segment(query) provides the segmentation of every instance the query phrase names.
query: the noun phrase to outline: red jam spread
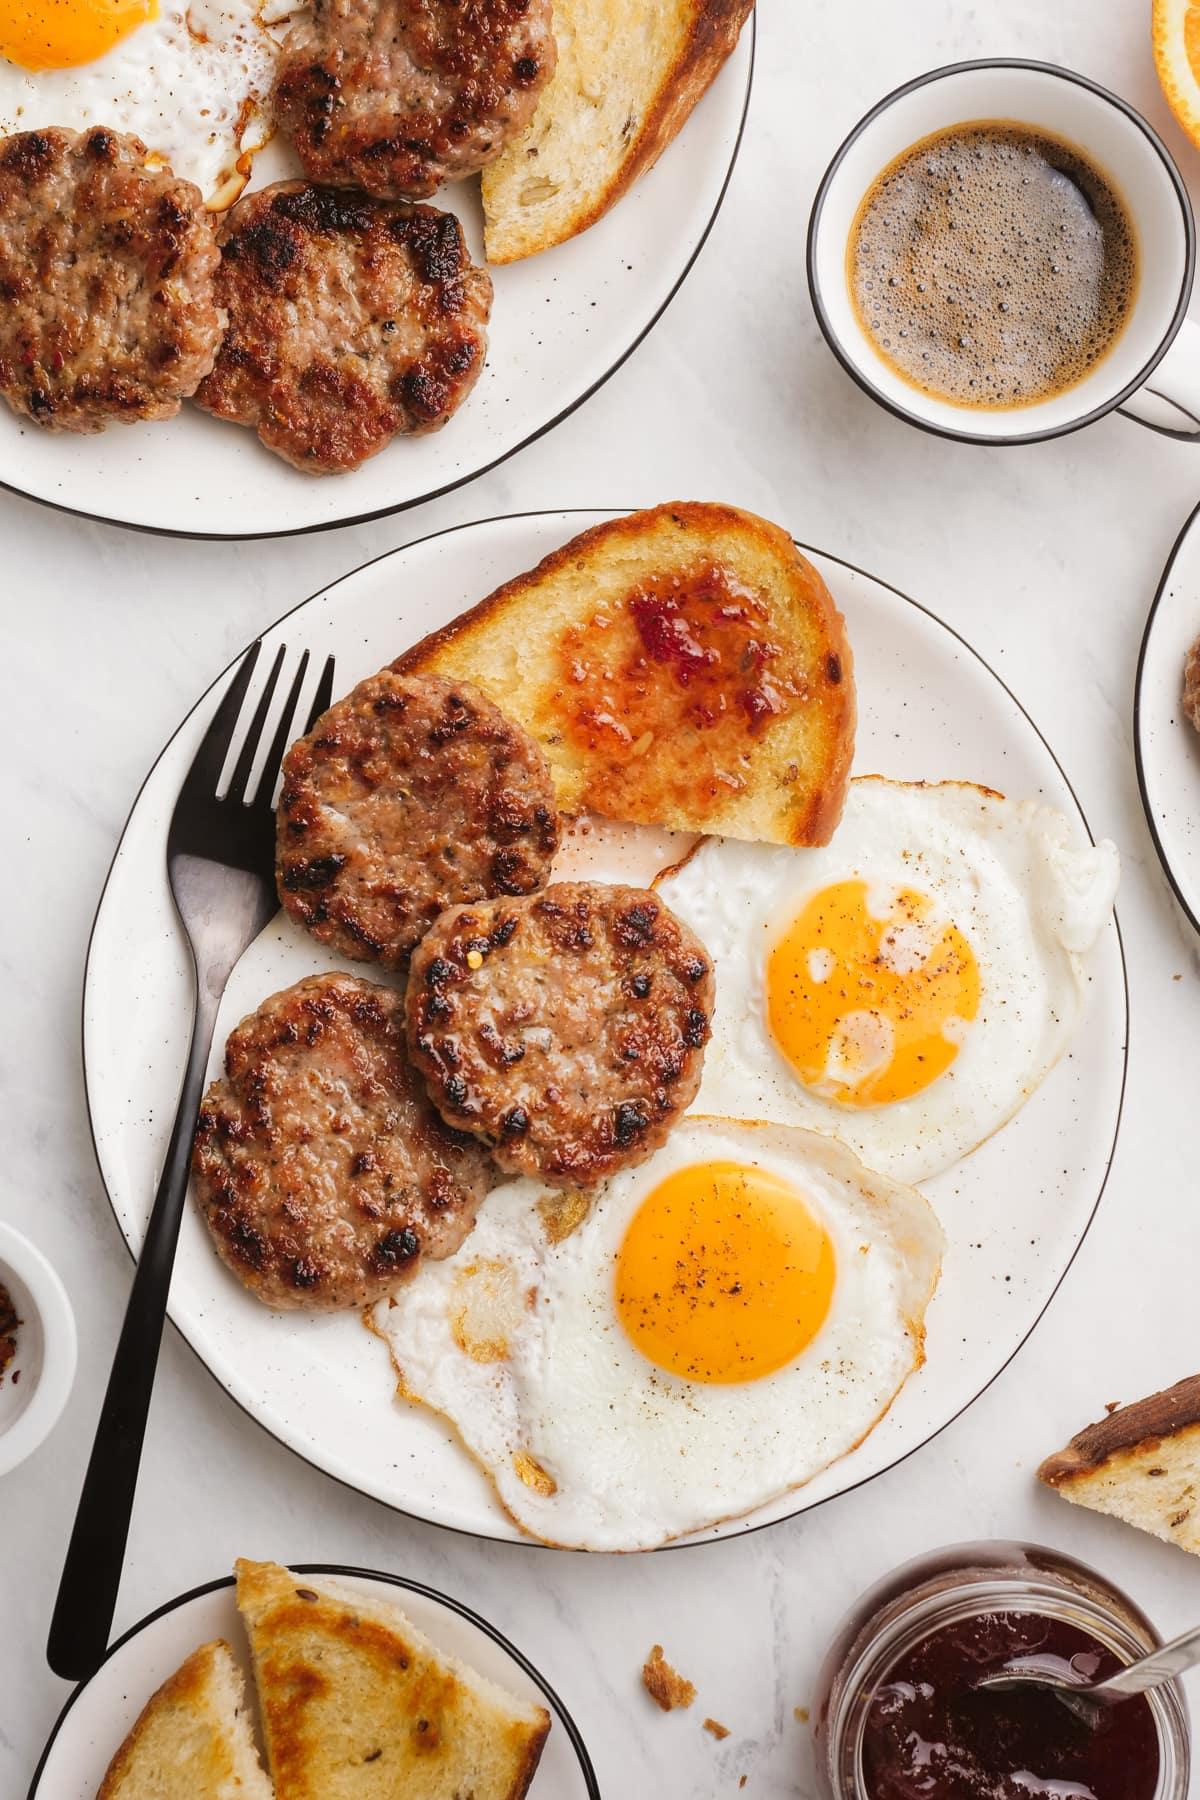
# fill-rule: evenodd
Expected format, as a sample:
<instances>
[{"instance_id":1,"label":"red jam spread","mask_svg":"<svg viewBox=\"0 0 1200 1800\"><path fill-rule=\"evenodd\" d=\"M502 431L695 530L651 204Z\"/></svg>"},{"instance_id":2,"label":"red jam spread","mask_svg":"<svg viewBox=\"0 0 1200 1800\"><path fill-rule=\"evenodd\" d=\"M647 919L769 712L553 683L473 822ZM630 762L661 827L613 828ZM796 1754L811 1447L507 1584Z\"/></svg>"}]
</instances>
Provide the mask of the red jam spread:
<instances>
[{"instance_id":1,"label":"red jam spread","mask_svg":"<svg viewBox=\"0 0 1200 1800\"><path fill-rule=\"evenodd\" d=\"M2 1382L6 1371L16 1353L17 1343L17 1333L20 1323L10 1297L6 1289L0 1284L0 1382ZM17 1375L14 1371L14 1382Z\"/></svg>"},{"instance_id":2,"label":"red jam spread","mask_svg":"<svg viewBox=\"0 0 1200 1800\"><path fill-rule=\"evenodd\" d=\"M1159 1773L1158 1733L1148 1701L1138 1696L1112 1709L1094 1726L1077 1719L1049 1693L1028 1687L982 1692L976 1685L985 1674L998 1672L1010 1659L1031 1653L1060 1659L1063 1677L1081 1682L1103 1678L1121 1665L1114 1655L1078 1626L1031 1613L989 1613L936 1630L893 1664L875 1693L866 1719L862 1749L865 1790L871 1800L1029 1800L1035 1795L1057 1800L1153 1800Z\"/></svg>"},{"instance_id":3,"label":"red jam spread","mask_svg":"<svg viewBox=\"0 0 1200 1800\"><path fill-rule=\"evenodd\" d=\"M704 563L686 573L649 577L623 599L601 606L586 623L567 629L560 640L556 710L567 720L567 737L605 762L603 777L595 779L583 803L610 816L658 821L672 805L694 817L716 812L747 785L747 739L756 739L807 696L806 679L770 634L768 612L754 594L718 564Z\"/></svg>"}]
</instances>

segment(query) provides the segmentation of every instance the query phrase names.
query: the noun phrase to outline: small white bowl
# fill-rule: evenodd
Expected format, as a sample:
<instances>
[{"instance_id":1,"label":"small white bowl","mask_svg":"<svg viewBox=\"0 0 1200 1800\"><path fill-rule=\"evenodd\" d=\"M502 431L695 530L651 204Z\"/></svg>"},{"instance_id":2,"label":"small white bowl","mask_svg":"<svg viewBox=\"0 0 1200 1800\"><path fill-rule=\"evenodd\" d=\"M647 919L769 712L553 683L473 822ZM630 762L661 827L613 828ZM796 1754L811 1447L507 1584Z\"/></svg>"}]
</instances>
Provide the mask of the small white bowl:
<instances>
[{"instance_id":1,"label":"small white bowl","mask_svg":"<svg viewBox=\"0 0 1200 1800\"><path fill-rule=\"evenodd\" d=\"M40 1446L62 1414L73 1383L77 1358L77 1335L72 1307L62 1282L40 1250L18 1231L0 1222L0 1283L8 1292L20 1323L16 1336L16 1353L0 1380L0 1477L15 1468Z\"/></svg>"}]
</instances>

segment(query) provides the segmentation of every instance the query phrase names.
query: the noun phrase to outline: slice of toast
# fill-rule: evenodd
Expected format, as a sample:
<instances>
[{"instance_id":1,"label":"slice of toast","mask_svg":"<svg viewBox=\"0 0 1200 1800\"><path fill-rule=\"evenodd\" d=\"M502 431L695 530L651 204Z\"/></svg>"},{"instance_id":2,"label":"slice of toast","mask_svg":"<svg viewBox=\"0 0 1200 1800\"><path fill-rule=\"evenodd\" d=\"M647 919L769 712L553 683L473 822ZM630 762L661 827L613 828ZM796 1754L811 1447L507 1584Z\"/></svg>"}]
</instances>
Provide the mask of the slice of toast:
<instances>
[{"instance_id":1,"label":"slice of toast","mask_svg":"<svg viewBox=\"0 0 1200 1800\"><path fill-rule=\"evenodd\" d=\"M535 1772L551 1722L544 1709L513 1697L454 1658L442 1653L411 1625L399 1608L367 1599L324 1578L297 1575L275 1564L237 1563L237 1598L249 1635L268 1757L278 1800L448 1800L467 1794L475 1800L523 1800Z\"/></svg>"},{"instance_id":2,"label":"slice of toast","mask_svg":"<svg viewBox=\"0 0 1200 1800\"><path fill-rule=\"evenodd\" d=\"M566 241L597 221L655 161L676 135L734 47L754 0L554 0L553 14L558 50L556 71L544 91L528 130L482 171L486 257L491 263L509 263Z\"/></svg>"},{"instance_id":3,"label":"slice of toast","mask_svg":"<svg viewBox=\"0 0 1200 1800\"><path fill-rule=\"evenodd\" d=\"M853 752L855 707L852 661L842 619L818 572L781 528L747 512L715 503L683 502L630 514L586 531L397 659L402 672L423 670L476 684L539 741L549 762L563 813L592 812L623 821L795 845L827 843L840 817Z\"/></svg>"},{"instance_id":4,"label":"slice of toast","mask_svg":"<svg viewBox=\"0 0 1200 1800\"><path fill-rule=\"evenodd\" d=\"M150 1699L109 1766L97 1800L272 1800L272 1787L261 1766L245 1708L244 1681L228 1645L219 1639L196 1650Z\"/></svg>"},{"instance_id":5,"label":"slice of toast","mask_svg":"<svg viewBox=\"0 0 1200 1800\"><path fill-rule=\"evenodd\" d=\"M1075 1436L1066 1449L1047 1458L1038 1470L1038 1478L1068 1500L1119 1519L1194 1554L1200 1554L1200 1376L1193 1376L1145 1399L1116 1410Z\"/></svg>"}]
</instances>

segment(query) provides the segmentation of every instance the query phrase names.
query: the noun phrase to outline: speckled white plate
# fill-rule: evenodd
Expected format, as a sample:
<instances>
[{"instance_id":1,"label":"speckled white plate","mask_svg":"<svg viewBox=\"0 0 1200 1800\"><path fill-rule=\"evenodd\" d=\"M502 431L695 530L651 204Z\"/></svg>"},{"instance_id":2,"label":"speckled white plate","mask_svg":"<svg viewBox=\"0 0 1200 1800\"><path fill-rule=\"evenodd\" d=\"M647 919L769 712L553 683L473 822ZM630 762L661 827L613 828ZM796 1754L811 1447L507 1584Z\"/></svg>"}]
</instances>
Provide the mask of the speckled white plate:
<instances>
[{"instance_id":1,"label":"speckled white plate","mask_svg":"<svg viewBox=\"0 0 1200 1800\"><path fill-rule=\"evenodd\" d=\"M1112 922L1090 958L1087 1015L1071 1051L1012 1122L973 1155L925 1186L950 1238L941 1285L930 1313L926 1363L867 1441L807 1487L710 1535L732 1535L803 1510L869 1478L928 1440L991 1382L1031 1330L1072 1260L1103 1188L1116 1136L1124 1080L1127 1009L1120 935ZM436 1417L394 1400L387 1350L353 1316L272 1315L219 1262L195 1210L184 1218L170 1306L175 1323L231 1395L269 1430L309 1461L393 1507L465 1531L510 1539L516 1534L484 1477ZM190 976L165 877L165 831L180 782L226 682L222 677L202 696L150 772L128 822L98 912L87 964L84 1006L85 1070L98 1159L116 1215L131 1249L140 1242L172 1117L190 1024ZM907 778L970 778L1019 798L1040 798L1065 811L1085 839L1088 829L1064 772L1013 694L950 628L897 591L833 558L810 550L846 616L860 690L857 770ZM312 680L329 651L337 656L336 690L342 693L415 640L604 515L578 512L523 515L471 524L422 540L362 568L305 603L265 633L264 643L312 650ZM335 960L281 914L240 962L225 996L212 1063L216 1071L227 1031L268 994Z\"/></svg>"},{"instance_id":2,"label":"speckled white plate","mask_svg":"<svg viewBox=\"0 0 1200 1800\"><path fill-rule=\"evenodd\" d=\"M1200 636L1200 510L1194 510L1173 549L1148 616L1139 659L1135 691L1134 736L1138 778L1144 809L1158 856L1175 895L1194 928L1200 932L1200 735L1184 716L1181 705L1184 665L1188 651Z\"/></svg>"},{"instance_id":3,"label":"speckled white plate","mask_svg":"<svg viewBox=\"0 0 1200 1800\"><path fill-rule=\"evenodd\" d=\"M48 433L17 417L0 401L0 487L96 519L179 535L240 539L312 531L377 517L415 505L473 479L558 423L610 377L658 320L693 264L716 216L735 162L750 93L755 26L752 16L732 57L659 163L596 225L572 241L533 258L491 270L496 290L485 370L465 405L443 430L422 438L399 438L351 474L305 476L262 447L253 431L210 417L188 403L172 421L112 427L95 437ZM483 261L482 210L477 179L442 188L431 203L459 214L474 258ZM252 186L299 173L290 153L274 142L257 158Z\"/></svg>"},{"instance_id":4,"label":"speckled white plate","mask_svg":"<svg viewBox=\"0 0 1200 1800\"><path fill-rule=\"evenodd\" d=\"M230 1643L249 1680L249 1660L230 1576L176 1598L135 1626L113 1646L97 1673L70 1696L48 1742L29 1789L28 1800L93 1800L111 1759L151 1694L199 1645L221 1636ZM548 1682L495 1628L456 1601L397 1576L321 1565L296 1564L297 1573L331 1576L374 1599L399 1605L414 1625L446 1652L455 1655L517 1697L546 1707L553 1722L530 1792L531 1800L599 1800L599 1787L579 1730Z\"/></svg>"}]
</instances>

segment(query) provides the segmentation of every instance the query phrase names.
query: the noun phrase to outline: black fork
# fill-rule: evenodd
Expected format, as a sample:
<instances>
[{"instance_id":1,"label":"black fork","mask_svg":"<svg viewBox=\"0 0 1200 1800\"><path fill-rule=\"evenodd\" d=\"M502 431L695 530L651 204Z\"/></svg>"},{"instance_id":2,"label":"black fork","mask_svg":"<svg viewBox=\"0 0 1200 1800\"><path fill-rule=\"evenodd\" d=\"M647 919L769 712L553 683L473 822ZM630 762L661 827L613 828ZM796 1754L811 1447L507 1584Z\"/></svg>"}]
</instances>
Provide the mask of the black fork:
<instances>
[{"instance_id":1,"label":"black fork","mask_svg":"<svg viewBox=\"0 0 1200 1800\"><path fill-rule=\"evenodd\" d=\"M259 745L287 655L282 645L242 739L227 789L220 794L220 782L262 646L258 642L247 652L212 719L179 792L167 836L167 871L173 898L188 940L195 979L195 1015L180 1098L157 1192L138 1262L62 1574L47 1647L48 1663L58 1675L77 1680L90 1678L106 1653L117 1598L189 1172L191 1148L219 1004L232 968L276 911L273 795L310 658L302 654L253 792L249 785ZM330 706L334 661L326 661L305 730Z\"/></svg>"}]
</instances>

